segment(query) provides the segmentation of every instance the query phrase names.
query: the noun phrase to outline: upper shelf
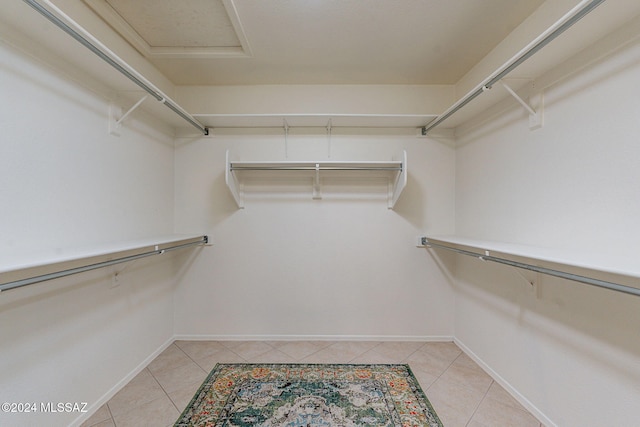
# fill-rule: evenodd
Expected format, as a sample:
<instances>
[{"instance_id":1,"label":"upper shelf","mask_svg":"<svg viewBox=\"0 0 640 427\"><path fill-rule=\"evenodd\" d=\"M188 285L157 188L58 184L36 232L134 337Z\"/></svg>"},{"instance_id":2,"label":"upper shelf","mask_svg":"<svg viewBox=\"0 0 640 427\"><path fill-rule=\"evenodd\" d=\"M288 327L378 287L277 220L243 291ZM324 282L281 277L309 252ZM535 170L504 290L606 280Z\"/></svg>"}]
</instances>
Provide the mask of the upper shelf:
<instances>
[{"instance_id":1,"label":"upper shelf","mask_svg":"<svg viewBox=\"0 0 640 427\"><path fill-rule=\"evenodd\" d=\"M629 41L638 38L638 13L640 13L640 3L631 1L609 2L602 0L582 0L494 71L481 80L466 81L458 82L458 89L465 94L434 120L423 128L423 134L427 134L436 127L454 129L472 125L476 118L483 118L487 114L498 114L508 105L513 105L512 96L529 111L533 129L542 124L535 117L539 108L543 109L543 105L530 104L526 97L531 96L536 97L546 89L561 79L574 74L579 69L600 60ZM487 67L482 63L476 65L477 69L488 69L491 59L487 59ZM514 91L504 90L498 83L508 84ZM479 82L471 87L472 82Z\"/></svg>"},{"instance_id":2,"label":"upper shelf","mask_svg":"<svg viewBox=\"0 0 640 427\"><path fill-rule=\"evenodd\" d=\"M226 165L225 180L239 208L244 208L244 202L245 180L255 176L263 181L267 179L266 174L272 177L276 174L281 178L280 182L287 182L293 178L302 179L312 185L314 199L322 199L321 192L322 179L329 176L340 179L359 177L375 178L376 177L383 178L388 188L388 208L393 208L405 186L407 182L407 159L406 150L401 153L400 160L380 161L339 161L331 160L309 161L232 161L228 150L226 156Z\"/></svg>"},{"instance_id":3,"label":"upper shelf","mask_svg":"<svg viewBox=\"0 0 640 427\"><path fill-rule=\"evenodd\" d=\"M42 24L42 19L38 20L34 28L30 28L30 36L35 38L44 37L43 46L48 44L47 39L56 39L63 32L79 43L64 51L72 51L80 55L76 58L83 63L87 62L93 64L99 59L100 65L96 74L103 75L103 70L108 68L126 79L138 89L148 94L146 97L140 99L130 111L121 117L113 117L119 122L144 102L148 98L155 99L157 105L153 110L157 110L157 106L161 106L165 112L169 112L172 118L179 118L181 123L194 127L204 135L208 135L208 130L184 109L159 88L78 23L66 14L49 0L23 0L27 5L62 31L50 37L49 33L42 34L40 29L48 27ZM28 13L25 19L20 15L20 22L28 22L34 18L35 13ZM46 49L38 49L47 57L52 55ZM122 87L120 83L116 83L113 87ZM70 39L64 39L65 47ZM88 55L89 50L96 56ZM67 56L68 52L63 52L63 56ZM62 62L58 58L56 63ZM131 94L123 96L129 98ZM26 44L22 40L20 44ZM126 87L132 87L129 83ZM116 81L109 78L111 82ZM85 68L84 64L80 67Z\"/></svg>"},{"instance_id":4,"label":"upper shelf","mask_svg":"<svg viewBox=\"0 0 640 427\"><path fill-rule=\"evenodd\" d=\"M320 127L385 128L421 128L434 119L437 115L383 114L330 114L325 114L193 114L196 118L209 128L272 128L295 127Z\"/></svg>"}]
</instances>

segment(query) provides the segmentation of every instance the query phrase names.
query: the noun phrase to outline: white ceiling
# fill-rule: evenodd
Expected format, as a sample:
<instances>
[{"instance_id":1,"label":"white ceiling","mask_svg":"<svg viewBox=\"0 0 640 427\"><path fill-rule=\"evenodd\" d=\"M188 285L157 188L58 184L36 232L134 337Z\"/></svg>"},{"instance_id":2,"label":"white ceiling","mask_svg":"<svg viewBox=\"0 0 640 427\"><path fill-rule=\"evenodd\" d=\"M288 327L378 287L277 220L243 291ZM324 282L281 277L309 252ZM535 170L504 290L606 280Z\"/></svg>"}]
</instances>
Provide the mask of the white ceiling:
<instances>
[{"instance_id":1,"label":"white ceiling","mask_svg":"<svg viewBox=\"0 0 640 427\"><path fill-rule=\"evenodd\" d=\"M538 7L544 0L267 0L84 0L93 10L176 85L316 84L454 84Z\"/></svg>"}]
</instances>

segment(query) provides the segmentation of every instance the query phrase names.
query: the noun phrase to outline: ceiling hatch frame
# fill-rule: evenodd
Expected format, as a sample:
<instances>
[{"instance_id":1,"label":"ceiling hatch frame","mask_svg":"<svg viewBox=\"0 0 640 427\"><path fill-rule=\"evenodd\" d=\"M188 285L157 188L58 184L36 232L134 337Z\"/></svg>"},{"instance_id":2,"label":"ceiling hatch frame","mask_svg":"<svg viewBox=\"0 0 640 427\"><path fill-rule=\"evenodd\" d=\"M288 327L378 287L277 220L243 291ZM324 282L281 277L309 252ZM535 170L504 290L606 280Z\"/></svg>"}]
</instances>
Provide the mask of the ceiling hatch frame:
<instances>
[{"instance_id":1,"label":"ceiling hatch frame","mask_svg":"<svg viewBox=\"0 0 640 427\"><path fill-rule=\"evenodd\" d=\"M130 23L113 8L107 0L83 0L94 12L139 52L144 56L150 59L183 58L203 59L208 58L247 58L253 56L250 46L233 0L221 0L228 19L239 42L239 46L151 46Z\"/></svg>"}]
</instances>

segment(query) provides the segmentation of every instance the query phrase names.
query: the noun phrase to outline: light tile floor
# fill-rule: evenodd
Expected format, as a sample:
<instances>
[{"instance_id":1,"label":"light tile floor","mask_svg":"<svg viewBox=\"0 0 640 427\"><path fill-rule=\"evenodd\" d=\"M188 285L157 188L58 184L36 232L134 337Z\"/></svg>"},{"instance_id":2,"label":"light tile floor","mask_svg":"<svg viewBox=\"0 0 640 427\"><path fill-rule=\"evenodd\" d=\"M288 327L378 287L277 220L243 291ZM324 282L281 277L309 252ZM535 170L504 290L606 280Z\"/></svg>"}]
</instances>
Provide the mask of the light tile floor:
<instances>
[{"instance_id":1,"label":"light tile floor","mask_svg":"<svg viewBox=\"0 0 640 427\"><path fill-rule=\"evenodd\" d=\"M435 342L420 342L272 341L176 341L155 359L108 402L99 409L82 427L172 426L216 363L408 363L444 425L448 427L466 426L471 427L541 427L540 423L453 343Z\"/></svg>"}]
</instances>

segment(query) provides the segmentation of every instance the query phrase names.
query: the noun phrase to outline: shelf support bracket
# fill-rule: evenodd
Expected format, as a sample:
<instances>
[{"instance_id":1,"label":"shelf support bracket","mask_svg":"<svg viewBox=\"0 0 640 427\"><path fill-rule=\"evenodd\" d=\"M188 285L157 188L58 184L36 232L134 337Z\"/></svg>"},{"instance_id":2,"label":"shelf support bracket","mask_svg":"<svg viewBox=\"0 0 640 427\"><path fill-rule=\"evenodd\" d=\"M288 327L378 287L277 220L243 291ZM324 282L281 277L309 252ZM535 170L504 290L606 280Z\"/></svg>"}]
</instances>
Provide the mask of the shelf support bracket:
<instances>
[{"instance_id":1,"label":"shelf support bracket","mask_svg":"<svg viewBox=\"0 0 640 427\"><path fill-rule=\"evenodd\" d=\"M328 146L328 154L327 152L328 158L331 158L331 149L332 129L332 122L331 118L329 118L326 129L327 130Z\"/></svg>"},{"instance_id":2,"label":"shelf support bracket","mask_svg":"<svg viewBox=\"0 0 640 427\"><path fill-rule=\"evenodd\" d=\"M511 266L512 270L517 273L519 277L523 279L523 281L527 283L527 285L531 287L531 288L535 288L536 284L536 279L531 279L526 276L521 270L516 267Z\"/></svg>"},{"instance_id":3,"label":"shelf support bracket","mask_svg":"<svg viewBox=\"0 0 640 427\"><path fill-rule=\"evenodd\" d=\"M120 107L119 107L114 104L110 105L109 118L109 134L116 136L120 136L120 129L124 120L136 110L148 97L148 95L145 95L123 114L121 114L119 118L115 118L121 111Z\"/></svg>"},{"instance_id":4,"label":"shelf support bracket","mask_svg":"<svg viewBox=\"0 0 640 427\"><path fill-rule=\"evenodd\" d=\"M120 126L123 121L134 111L148 98L148 95L145 95L136 103L125 113L115 122L116 126Z\"/></svg>"},{"instance_id":5,"label":"shelf support bracket","mask_svg":"<svg viewBox=\"0 0 640 427\"><path fill-rule=\"evenodd\" d=\"M519 96L504 80L500 80L500 82L507 91L529 114L529 128L532 130L537 129L542 127L543 121L543 112L542 95L540 94L537 111L528 103Z\"/></svg>"},{"instance_id":6,"label":"shelf support bracket","mask_svg":"<svg viewBox=\"0 0 640 427\"><path fill-rule=\"evenodd\" d=\"M285 158L288 158L288 142L289 126L286 120L286 119L283 118L283 122L285 141Z\"/></svg>"},{"instance_id":7,"label":"shelf support bracket","mask_svg":"<svg viewBox=\"0 0 640 427\"><path fill-rule=\"evenodd\" d=\"M316 163L315 168L315 174L313 188L313 194L312 198L316 200L320 199L322 198L321 194L320 185L320 167L319 163Z\"/></svg>"}]
</instances>

